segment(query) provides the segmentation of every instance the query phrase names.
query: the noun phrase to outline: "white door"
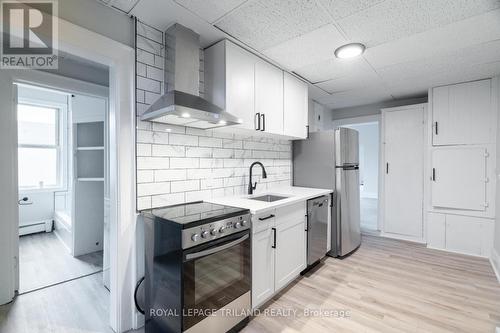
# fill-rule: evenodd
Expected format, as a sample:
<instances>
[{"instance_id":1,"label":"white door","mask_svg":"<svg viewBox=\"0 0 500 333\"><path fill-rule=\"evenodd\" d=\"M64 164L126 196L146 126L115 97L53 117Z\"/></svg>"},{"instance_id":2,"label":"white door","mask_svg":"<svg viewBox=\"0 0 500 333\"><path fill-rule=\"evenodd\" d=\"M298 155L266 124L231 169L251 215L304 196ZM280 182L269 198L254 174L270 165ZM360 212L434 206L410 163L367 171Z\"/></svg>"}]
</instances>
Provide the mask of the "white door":
<instances>
[{"instance_id":1,"label":"white door","mask_svg":"<svg viewBox=\"0 0 500 333\"><path fill-rule=\"evenodd\" d=\"M284 118L284 133L285 135L297 138L307 138L308 113L308 89L307 84L287 73L284 73Z\"/></svg>"},{"instance_id":2,"label":"white door","mask_svg":"<svg viewBox=\"0 0 500 333\"><path fill-rule=\"evenodd\" d=\"M254 234L253 233L252 240L252 308L255 308L259 306L273 295L274 291L274 273L275 267L273 243L274 245L274 231L272 228L268 228Z\"/></svg>"},{"instance_id":3,"label":"white door","mask_svg":"<svg viewBox=\"0 0 500 333\"><path fill-rule=\"evenodd\" d=\"M254 121L255 109L255 103L254 99L255 93L255 79L254 75L255 71L255 57L250 54L239 47L229 42L226 42L226 100L225 111L229 112L242 120L242 124L236 127L247 129L255 129Z\"/></svg>"},{"instance_id":4,"label":"white door","mask_svg":"<svg viewBox=\"0 0 500 333\"><path fill-rule=\"evenodd\" d=\"M457 84L448 86L438 87L433 89L433 145L469 144L488 143L494 141L493 128L495 121L494 113L491 104L491 80L484 80Z\"/></svg>"},{"instance_id":5,"label":"white door","mask_svg":"<svg viewBox=\"0 0 500 333\"><path fill-rule=\"evenodd\" d=\"M278 290L285 286L300 274L300 272L306 268L306 250L305 246L306 242L305 220L289 220L283 223L278 222L277 218L276 233L276 240L275 263L276 267L275 274L275 288Z\"/></svg>"},{"instance_id":6,"label":"white door","mask_svg":"<svg viewBox=\"0 0 500 333\"><path fill-rule=\"evenodd\" d=\"M487 180L486 169L487 149L479 147L459 147L447 148L443 147L441 148L435 148L432 153L432 199L432 206L436 207L483 211L486 209L486 190Z\"/></svg>"},{"instance_id":7,"label":"white door","mask_svg":"<svg viewBox=\"0 0 500 333\"><path fill-rule=\"evenodd\" d=\"M255 112L260 114L261 118L260 125L260 129L268 133L283 135L283 71L276 67L260 59L255 63Z\"/></svg>"},{"instance_id":8,"label":"white door","mask_svg":"<svg viewBox=\"0 0 500 333\"><path fill-rule=\"evenodd\" d=\"M18 229L18 209L17 198L18 194L17 181L17 128L15 106L15 89L11 77L2 70L0 76L0 148L2 152L2 163L0 163L0 207L2 213L2 221L0 224L0 304L4 304L13 300L17 277L15 266L15 257L19 256L15 249L17 244L16 240Z\"/></svg>"},{"instance_id":9,"label":"white door","mask_svg":"<svg viewBox=\"0 0 500 333\"><path fill-rule=\"evenodd\" d=\"M415 107L406 109L397 109L393 111L386 111L384 115L385 137L385 158L386 162L385 179L385 192L384 209L385 213L384 232L419 238L423 237L423 180L424 136L424 107Z\"/></svg>"}]
</instances>

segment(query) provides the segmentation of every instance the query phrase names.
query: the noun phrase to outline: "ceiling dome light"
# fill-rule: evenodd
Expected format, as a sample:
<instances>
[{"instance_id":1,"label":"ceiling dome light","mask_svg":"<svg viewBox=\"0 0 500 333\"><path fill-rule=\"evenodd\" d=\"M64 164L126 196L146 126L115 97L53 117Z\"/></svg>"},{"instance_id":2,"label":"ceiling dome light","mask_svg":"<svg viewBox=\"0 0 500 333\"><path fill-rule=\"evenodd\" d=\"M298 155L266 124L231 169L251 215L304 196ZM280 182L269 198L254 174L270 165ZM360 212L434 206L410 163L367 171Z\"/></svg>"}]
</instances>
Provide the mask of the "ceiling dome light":
<instances>
[{"instance_id":1,"label":"ceiling dome light","mask_svg":"<svg viewBox=\"0 0 500 333\"><path fill-rule=\"evenodd\" d=\"M365 47L363 44L359 43L351 43L339 47L334 52L336 57L342 59L346 59L356 57L360 55L365 51Z\"/></svg>"},{"instance_id":2,"label":"ceiling dome light","mask_svg":"<svg viewBox=\"0 0 500 333\"><path fill-rule=\"evenodd\" d=\"M190 118L191 116L189 113L185 112L184 114L183 112L181 116L184 118Z\"/></svg>"}]
</instances>

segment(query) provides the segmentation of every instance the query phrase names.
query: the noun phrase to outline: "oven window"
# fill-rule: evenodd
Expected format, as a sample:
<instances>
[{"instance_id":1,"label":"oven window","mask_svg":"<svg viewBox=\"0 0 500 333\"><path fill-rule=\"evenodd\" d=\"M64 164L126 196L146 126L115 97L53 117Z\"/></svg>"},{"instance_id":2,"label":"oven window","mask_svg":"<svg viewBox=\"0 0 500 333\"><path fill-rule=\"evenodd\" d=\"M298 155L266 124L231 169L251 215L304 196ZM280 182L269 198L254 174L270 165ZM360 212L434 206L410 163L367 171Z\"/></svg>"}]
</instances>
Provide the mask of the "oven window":
<instances>
[{"instance_id":1,"label":"oven window","mask_svg":"<svg viewBox=\"0 0 500 333\"><path fill-rule=\"evenodd\" d=\"M250 238L232 247L212 254L188 261L184 262L184 329L187 329L203 319L205 315L200 315L198 310L207 311L215 311L223 307L250 290ZM217 248L226 243L234 241L234 238L226 242L217 244L208 249ZM237 239L243 236L240 235Z\"/></svg>"}]
</instances>

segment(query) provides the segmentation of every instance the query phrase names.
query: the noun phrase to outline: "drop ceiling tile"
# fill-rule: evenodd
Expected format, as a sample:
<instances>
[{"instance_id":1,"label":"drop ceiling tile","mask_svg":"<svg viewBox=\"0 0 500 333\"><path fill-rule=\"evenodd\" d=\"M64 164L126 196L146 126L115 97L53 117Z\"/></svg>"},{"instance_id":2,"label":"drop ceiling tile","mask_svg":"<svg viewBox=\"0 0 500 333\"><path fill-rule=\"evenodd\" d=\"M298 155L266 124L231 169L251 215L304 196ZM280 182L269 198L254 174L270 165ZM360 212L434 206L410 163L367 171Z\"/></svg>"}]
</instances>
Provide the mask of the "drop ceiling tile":
<instances>
[{"instance_id":1,"label":"drop ceiling tile","mask_svg":"<svg viewBox=\"0 0 500 333\"><path fill-rule=\"evenodd\" d=\"M368 8L338 21L340 26L349 38L361 42L370 47L417 33L442 26L480 14L500 7L500 0L494 0L401 0L388 0Z\"/></svg>"},{"instance_id":2,"label":"drop ceiling tile","mask_svg":"<svg viewBox=\"0 0 500 333\"><path fill-rule=\"evenodd\" d=\"M334 25L328 24L320 28L267 49L263 50L262 53L271 59L288 69L293 70L312 64L333 58L335 49L347 42Z\"/></svg>"},{"instance_id":3,"label":"drop ceiling tile","mask_svg":"<svg viewBox=\"0 0 500 333\"><path fill-rule=\"evenodd\" d=\"M258 50L262 50L296 37L316 29L330 22L330 18L320 7L315 0L252 0L239 7L216 23L216 26L234 37Z\"/></svg>"},{"instance_id":4,"label":"drop ceiling tile","mask_svg":"<svg viewBox=\"0 0 500 333\"><path fill-rule=\"evenodd\" d=\"M383 82L380 78L377 73L370 68L367 70L360 70L354 71L348 75L331 80L325 81L315 85L331 94L355 89L360 89L365 87L379 85L383 85Z\"/></svg>"},{"instance_id":5,"label":"drop ceiling tile","mask_svg":"<svg viewBox=\"0 0 500 333\"><path fill-rule=\"evenodd\" d=\"M174 0L179 4L184 7L193 12L208 22L213 23L224 15L243 3L248 0Z\"/></svg>"},{"instance_id":6,"label":"drop ceiling tile","mask_svg":"<svg viewBox=\"0 0 500 333\"><path fill-rule=\"evenodd\" d=\"M348 16L377 4L386 0L320 0L320 2L326 9L330 14L334 20L337 20Z\"/></svg>"},{"instance_id":7,"label":"drop ceiling tile","mask_svg":"<svg viewBox=\"0 0 500 333\"><path fill-rule=\"evenodd\" d=\"M367 63L362 57L351 59L340 59L333 57L331 59L306 66L300 68L295 71L296 73L313 83L317 83L343 77L345 77L354 73L365 73L373 71Z\"/></svg>"},{"instance_id":8,"label":"drop ceiling tile","mask_svg":"<svg viewBox=\"0 0 500 333\"><path fill-rule=\"evenodd\" d=\"M140 0L112 0L108 2L114 7L127 13L129 13L139 1Z\"/></svg>"},{"instance_id":9,"label":"drop ceiling tile","mask_svg":"<svg viewBox=\"0 0 500 333\"><path fill-rule=\"evenodd\" d=\"M500 61L500 40L494 41L477 45L436 56L409 62L392 65L377 70L377 72L386 84L390 85L395 83L411 80L417 80L421 78L430 77L434 76L440 73L459 73L466 68L482 64L486 64Z\"/></svg>"},{"instance_id":10,"label":"drop ceiling tile","mask_svg":"<svg viewBox=\"0 0 500 333\"><path fill-rule=\"evenodd\" d=\"M350 90L350 91L336 93L329 96L328 98L320 99L319 102L326 105L329 108L333 109L337 109L346 107L363 105L382 102L394 100L385 87L375 85L375 86L366 87L359 89Z\"/></svg>"},{"instance_id":11,"label":"drop ceiling tile","mask_svg":"<svg viewBox=\"0 0 500 333\"><path fill-rule=\"evenodd\" d=\"M382 44L366 50L364 56L374 68L380 68L399 63L407 62L423 58L430 58L446 52L450 52L459 49L465 48L473 45L495 40L500 38L500 10L495 10L460 21L438 28L413 35L394 41Z\"/></svg>"}]
</instances>

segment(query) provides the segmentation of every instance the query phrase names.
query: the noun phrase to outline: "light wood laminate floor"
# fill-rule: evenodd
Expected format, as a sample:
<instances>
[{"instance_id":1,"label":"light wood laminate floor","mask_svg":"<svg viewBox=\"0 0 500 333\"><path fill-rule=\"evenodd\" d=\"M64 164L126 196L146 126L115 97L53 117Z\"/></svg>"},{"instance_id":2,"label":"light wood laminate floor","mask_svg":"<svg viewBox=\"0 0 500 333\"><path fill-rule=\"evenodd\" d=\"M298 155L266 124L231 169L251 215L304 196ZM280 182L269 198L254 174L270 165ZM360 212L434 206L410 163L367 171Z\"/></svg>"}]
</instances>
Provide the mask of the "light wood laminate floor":
<instances>
[{"instance_id":1,"label":"light wood laminate floor","mask_svg":"<svg viewBox=\"0 0 500 333\"><path fill-rule=\"evenodd\" d=\"M376 237L364 236L362 246L352 255L342 260L327 258L312 274L298 279L289 287L271 300L263 310L296 309L297 317L273 317L262 314L252 319L242 332L246 333L263 332L280 332L284 333L307 332L315 333L330 332L478 332L493 333L496 325L500 325L500 286L487 260L473 257L427 249L421 245ZM94 275L49 288L19 296L13 304L0 307L0 332L7 333L111 332L107 325L108 311L108 292L102 285L102 273ZM312 316L306 317L302 313L305 309L348 310L351 316L345 318ZM143 328L133 332L142 333Z\"/></svg>"},{"instance_id":2,"label":"light wood laminate floor","mask_svg":"<svg viewBox=\"0 0 500 333\"><path fill-rule=\"evenodd\" d=\"M308 276L300 278L290 287L268 303L267 309L291 308L298 310L298 317L273 317L261 315L253 319L243 331L247 333L260 332L312 332L316 333L327 332L478 332L495 333L495 326L500 326L500 286L488 261L484 259L428 249L418 244L369 236L364 236L362 246L352 255L342 260L327 258L317 270ZM349 318L307 317L300 314L306 309L346 310L351 313Z\"/></svg>"},{"instance_id":3,"label":"light wood laminate floor","mask_svg":"<svg viewBox=\"0 0 500 333\"><path fill-rule=\"evenodd\" d=\"M23 236L19 238L20 274L19 272L20 280L19 292L23 293L79 277L97 272L102 271L102 265L103 255L102 251L91 253L77 257L73 257L68 250L57 237L53 231L49 233L40 233Z\"/></svg>"}]
</instances>

